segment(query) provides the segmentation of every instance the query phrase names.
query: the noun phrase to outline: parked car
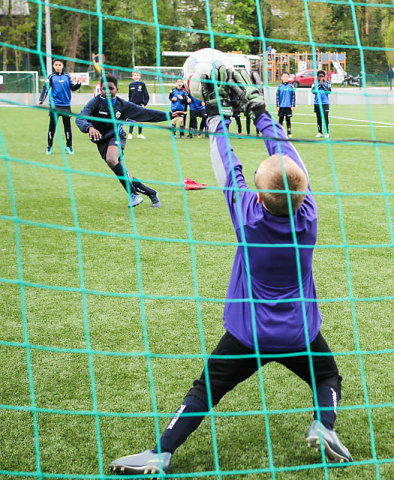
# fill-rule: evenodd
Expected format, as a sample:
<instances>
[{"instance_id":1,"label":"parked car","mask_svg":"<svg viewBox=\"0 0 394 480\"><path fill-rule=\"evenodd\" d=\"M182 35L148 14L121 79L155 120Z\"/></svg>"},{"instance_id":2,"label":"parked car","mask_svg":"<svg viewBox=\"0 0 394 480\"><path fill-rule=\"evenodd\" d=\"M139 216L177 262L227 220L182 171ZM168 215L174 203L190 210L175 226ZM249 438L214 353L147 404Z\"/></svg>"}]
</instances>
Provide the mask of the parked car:
<instances>
[{"instance_id":1,"label":"parked car","mask_svg":"<svg viewBox=\"0 0 394 480\"><path fill-rule=\"evenodd\" d=\"M302 71L295 74L296 75L292 74L289 76L289 83L292 83L295 88L300 87L310 87L313 85L315 78L313 69L308 69Z\"/></svg>"}]
</instances>

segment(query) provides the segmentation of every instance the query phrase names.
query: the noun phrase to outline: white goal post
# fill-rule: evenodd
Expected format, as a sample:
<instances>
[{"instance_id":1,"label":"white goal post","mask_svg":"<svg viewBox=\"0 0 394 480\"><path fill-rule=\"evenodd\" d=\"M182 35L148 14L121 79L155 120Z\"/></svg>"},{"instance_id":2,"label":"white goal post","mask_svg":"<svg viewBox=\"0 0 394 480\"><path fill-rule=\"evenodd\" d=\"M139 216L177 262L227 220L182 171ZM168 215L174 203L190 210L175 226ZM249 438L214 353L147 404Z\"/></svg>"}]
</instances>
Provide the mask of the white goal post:
<instances>
[{"instance_id":1,"label":"white goal post","mask_svg":"<svg viewBox=\"0 0 394 480\"><path fill-rule=\"evenodd\" d=\"M0 71L0 106L16 106L11 104L8 102L16 103L22 106L37 104L39 97L39 79L37 71Z\"/></svg>"}]
</instances>

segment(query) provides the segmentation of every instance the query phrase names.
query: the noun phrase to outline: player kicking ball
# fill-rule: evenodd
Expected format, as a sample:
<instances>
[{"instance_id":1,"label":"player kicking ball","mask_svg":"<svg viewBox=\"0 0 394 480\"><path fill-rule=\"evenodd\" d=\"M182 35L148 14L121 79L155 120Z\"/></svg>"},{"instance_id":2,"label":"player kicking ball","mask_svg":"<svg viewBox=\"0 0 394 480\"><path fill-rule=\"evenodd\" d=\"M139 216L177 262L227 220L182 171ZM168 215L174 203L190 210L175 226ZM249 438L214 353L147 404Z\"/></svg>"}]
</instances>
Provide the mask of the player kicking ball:
<instances>
[{"instance_id":1,"label":"player kicking ball","mask_svg":"<svg viewBox=\"0 0 394 480\"><path fill-rule=\"evenodd\" d=\"M83 133L88 133L91 141L96 143L99 153L118 178L125 190L131 194L128 207L134 207L142 203L143 199L140 194L150 197L152 207L162 207L156 191L148 187L135 178L131 176L124 164L120 160L119 139L122 152L126 145L126 134L120 124L114 124L111 120L111 111L109 105L111 101L114 114L117 120L133 120L137 122L161 122L167 120L167 114L162 111L147 109L117 97L117 78L112 75L106 75L107 87L104 87L104 81L101 77L101 94L96 96L87 103L76 120L76 124ZM96 117L100 120L87 119L81 117ZM171 114L171 119L177 116L177 111ZM118 140L115 133L115 127L118 131ZM107 97L107 89L110 95L110 101Z\"/></svg>"},{"instance_id":2,"label":"player kicking ball","mask_svg":"<svg viewBox=\"0 0 394 480\"><path fill-rule=\"evenodd\" d=\"M264 98L258 82L254 85L246 72L239 73L215 63L215 79L207 78L201 87L207 110L212 164L219 185L222 189L240 246L236 252L228 288L223 317L225 332L209 358L200 378L196 379L155 447L151 450L117 459L110 464L111 472L123 474L164 474L168 472L174 452L200 424L211 409L217 405L223 396L257 372L260 367L274 361L285 366L311 387L315 387L316 403L312 422L306 435L306 444L320 451L320 446L329 463L353 462L350 453L341 443L334 429L338 402L341 396L341 378L334 358L320 330L322 319L318 306L312 268L313 250L317 236L317 208L309 183L309 176L301 157L288 139L283 129L266 111ZM239 97L238 108L253 119L256 127L264 135L268 156L265 160L258 159L254 190L248 189L242 170L242 165L229 146L229 138L225 134L230 123L231 109L230 98ZM308 248L292 248L294 228L297 233L297 244ZM263 246L248 249L246 258L245 243ZM302 279L302 292L299 285L299 267ZM250 301L249 291L253 292L253 297L257 302ZM270 359L256 354L270 354ZM290 353L298 353L291 356L282 356ZM283 176L286 175L287 191ZM283 190L276 193L269 190Z\"/></svg>"}]
</instances>

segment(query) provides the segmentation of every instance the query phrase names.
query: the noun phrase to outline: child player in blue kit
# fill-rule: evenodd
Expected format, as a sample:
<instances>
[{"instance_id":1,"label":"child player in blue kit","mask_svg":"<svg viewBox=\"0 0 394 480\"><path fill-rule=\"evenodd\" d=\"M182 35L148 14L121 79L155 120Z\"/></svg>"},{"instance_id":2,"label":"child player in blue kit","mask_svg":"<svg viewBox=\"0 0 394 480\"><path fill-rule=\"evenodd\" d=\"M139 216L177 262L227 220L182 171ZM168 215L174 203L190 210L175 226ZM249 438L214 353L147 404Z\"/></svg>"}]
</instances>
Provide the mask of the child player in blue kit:
<instances>
[{"instance_id":1,"label":"child player in blue kit","mask_svg":"<svg viewBox=\"0 0 394 480\"><path fill-rule=\"evenodd\" d=\"M276 103L280 125L283 125L284 118L286 118L287 130L287 134L288 138L292 138L291 131L291 119L293 111L295 107L295 89L293 85L289 81L289 72L283 72L281 77L282 83L278 86L276 96Z\"/></svg>"},{"instance_id":2,"label":"child player in blue kit","mask_svg":"<svg viewBox=\"0 0 394 480\"><path fill-rule=\"evenodd\" d=\"M317 79L312 86L311 91L314 95L314 111L316 115L317 121L318 133L316 134L316 138L323 137L323 118L324 120L324 135L327 139L329 136L329 107L330 105L329 96L332 90L331 85L325 78L326 74L322 69L317 72Z\"/></svg>"},{"instance_id":3,"label":"child player in blue kit","mask_svg":"<svg viewBox=\"0 0 394 480\"><path fill-rule=\"evenodd\" d=\"M183 81L180 77L176 81L176 86L170 91L169 95L169 99L171 102L171 112L178 112L180 130L179 137L182 139L184 135L185 117L187 113L187 106L191 101L187 92L183 85ZM173 118L172 123L174 130L176 126L176 118ZM174 133L175 137L177 135Z\"/></svg>"},{"instance_id":4,"label":"child player in blue kit","mask_svg":"<svg viewBox=\"0 0 394 480\"><path fill-rule=\"evenodd\" d=\"M317 402L306 438L306 444L320 450L320 444L329 463L351 462L352 458L347 448L343 446L333 428L336 417L337 406L341 396L341 378L333 355L320 330L322 318L318 305L312 267L314 246L317 238L317 208L309 183L308 172L298 152L288 140L283 128L266 112L264 99L260 87L246 83L248 73L234 72L223 65L216 69L216 93L212 80L201 85L207 111L212 165L219 185L222 189L236 234L238 243L226 297L223 318L225 332L207 361L200 377L196 379L154 449L120 458L110 463L110 470L115 473L140 475L145 474L164 474L168 472L174 452L200 424L211 409L217 405L223 396L257 372L260 367L274 361L283 365L314 389ZM263 135L268 153L267 159L259 158L255 175L255 188L249 189L244 178L242 165L232 150L227 133L232 113L230 99L239 96L239 104L234 106L253 118L256 127ZM237 447L236 441L231 447L235 456Z\"/></svg>"},{"instance_id":5,"label":"child player in blue kit","mask_svg":"<svg viewBox=\"0 0 394 480\"><path fill-rule=\"evenodd\" d=\"M63 61L59 59L54 59L53 64L54 72L48 76L48 80L44 85L37 105L42 105L49 92L51 92L51 106L56 107L56 114L52 111L49 112L50 122L48 132L48 145L46 151L46 155L52 154L54 136L59 118L63 118L63 123L66 140L66 152L71 155L75 155L72 146L71 115L71 92L80 89L81 83L74 83L69 73L65 72Z\"/></svg>"},{"instance_id":6,"label":"child player in blue kit","mask_svg":"<svg viewBox=\"0 0 394 480\"><path fill-rule=\"evenodd\" d=\"M141 81L141 73L135 70L132 74L133 83L132 81L129 85L129 89L128 100L133 103L142 107L146 107L149 101L150 97L146 87L145 83ZM147 138L142 134L142 128L141 124L138 128L138 138L144 140ZM133 132L134 126L132 123L129 127L129 133L128 138L129 140L133 138Z\"/></svg>"}]
</instances>

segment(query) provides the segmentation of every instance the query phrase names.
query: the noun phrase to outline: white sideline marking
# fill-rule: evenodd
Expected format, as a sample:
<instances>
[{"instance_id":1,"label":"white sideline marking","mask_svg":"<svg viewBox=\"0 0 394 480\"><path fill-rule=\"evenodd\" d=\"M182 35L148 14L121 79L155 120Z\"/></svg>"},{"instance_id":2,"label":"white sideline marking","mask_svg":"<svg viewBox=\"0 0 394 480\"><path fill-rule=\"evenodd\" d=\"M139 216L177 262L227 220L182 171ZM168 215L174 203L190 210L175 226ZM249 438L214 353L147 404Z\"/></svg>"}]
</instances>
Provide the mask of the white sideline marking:
<instances>
[{"instance_id":1,"label":"white sideline marking","mask_svg":"<svg viewBox=\"0 0 394 480\"><path fill-rule=\"evenodd\" d=\"M330 122L329 124L330 128L332 126L344 126L349 127L368 128L371 126L369 125L365 125L345 124L337 124ZM316 125L316 123L314 122L298 122L292 121L292 126L293 124L306 125ZM394 127L394 123L393 125L389 124L390 125L374 125L373 128L390 128Z\"/></svg>"},{"instance_id":2,"label":"white sideline marking","mask_svg":"<svg viewBox=\"0 0 394 480\"><path fill-rule=\"evenodd\" d=\"M369 128L370 126L369 124L367 125L349 124L341 123L343 124L338 124L332 123L330 120L329 126L343 126L350 127L365 128ZM383 122L371 122L363 120L358 120L361 121L371 123L382 123L382 125L373 125L373 128L390 128L394 127L394 124L387 123ZM316 122L297 122L292 120L292 125L316 125ZM338 117L330 116L330 118L334 118L346 120L353 120L351 119L347 119L342 117ZM314 114L295 114L298 115L308 115L315 116ZM246 121L246 119L242 118L241 121Z\"/></svg>"},{"instance_id":3,"label":"white sideline marking","mask_svg":"<svg viewBox=\"0 0 394 480\"><path fill-rule=\"evenodd\" d=\"M368 123L384 125L389 126L394 126L394 123L383 122L377 121L373 121L358 119L343 117L329 115L329 118L333 118L338 119L351 121ZM313 113L295 113L295 115L304 116L315 116L315 114ZM351 125L345 125L348 126L353 126Z\"/></svg>"}]
</instances>

